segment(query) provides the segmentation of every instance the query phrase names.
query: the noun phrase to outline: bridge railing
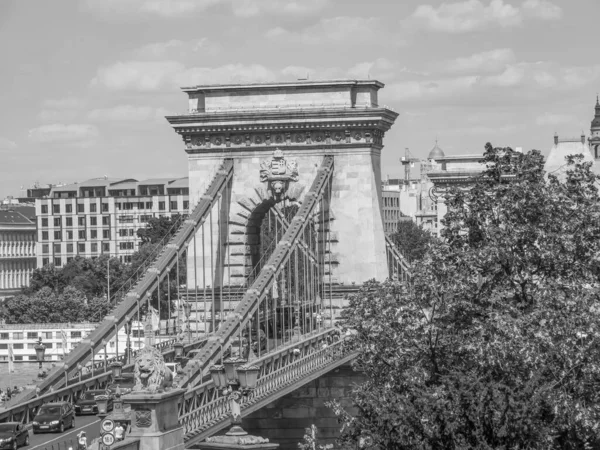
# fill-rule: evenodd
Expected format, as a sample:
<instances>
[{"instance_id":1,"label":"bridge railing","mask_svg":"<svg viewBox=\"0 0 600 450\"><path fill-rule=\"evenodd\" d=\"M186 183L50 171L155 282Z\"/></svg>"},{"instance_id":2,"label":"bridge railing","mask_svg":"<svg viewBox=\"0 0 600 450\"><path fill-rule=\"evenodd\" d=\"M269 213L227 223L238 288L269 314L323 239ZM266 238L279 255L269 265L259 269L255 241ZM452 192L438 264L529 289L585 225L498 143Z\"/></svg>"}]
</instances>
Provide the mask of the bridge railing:
<instances>
[{"instance_id":1,"label":"bridge railing","mask_svg":"<svg viewBox=\"0 0 600 450\"><path fill-rule=\"evenodd\" d=\"M34 416L37 410L43 403L58 401L68 401L73 403L79 399L82 393L88 390L103 389L109 384L114 382L111 371L103 372L91 376L91 374L79 381L24 401L10 406L10 409L4 410L0 409L0 423L5 422L16 421L24 423L28 423ZM184 343L184 353L197 349L203 346L210 337L205 336L187 344ZM163 351L163 356L166 362L173 362L175 356L173 348L168 348ZM122 369L124 373L132 372L134 364L124 365Z\"/></svg>"},{"instance_id":2,"label":"bridge railing","mask_svg":"<svg viewBox=\"0 0 600 450\"><path fill-rule=\"evenodd\" d=\"M411 269L410 264L406 258L401 253L390 237L386 235L385 239L387 262L388 262L389 276L391 278L397 277L401 281L408 281L410 278L410 273Z\"/></svg>"},{"instance_id":3,"label":"bridge railing","mask_svg":"<svg viewBox=\"0 0 600 450\"><path fill-rule=\"evenodd\" d=\"M274 400L273 396L281 396L286 388L290 388L310 376L325 373L331 365L352 354L351 350L344 339L340 339L339 328L330 328L306 336L302 336L300 340L284 346L252 362L261 368L256 387L241 403L242 414L250 408L257 408L260 402L268 402ZM230 415L230 404L227 397L222 395L219 390L210 379L184 394L184 399L180 404L179 421L184 430L186 444L199 441L217 431L228 422Z\"/></svg>"},{"instance_id":4,"label":"bridge railing","mask_svg":"<svg viewBox=\"0 0 600 450\"><path fill-rule=\"evenodd\" d=\"M325 156L310 189L304 197L302 204L273 252L255 280L245 294L233 313L224 321L214 335L218 339L210 340L196 356L194 363L189 364L180 383L182 387L187 388L201 382L203 376L218 357L222 345L230 345L236 334L241 332L259 309L260 304L267 296L276 279L276 275L288 261L300 243L303 234L314 211L319 207L323 210L325 193L331 191L331 181L334 164L334 156Z\"/></svg>"},{"instance_id":5,"label":"bridge railing","mask_svg":"<svg viewBox=\"0 0 600 450\"><path fill-rule=\"evenodd\" d=\"M63 367L58 367L49 373L45 381L40 384L39 388L43 394L51 388L55 390L63 386L65 382L64 371L76 376L84 365L91 359L92 351L96 354L105 342L111 339L118 331L140 307L140 299L155 289L177 261L180 252L192 239L198 229L208 216L216 202L216 198L225 190L233 175L233 160L225 160L196 206L189 216L170 240L168 244L163 246L144 274L118 304L111 314L105 317L101 323L67 355ZM31 394L26 394L24 399L17 399L21 401L31 397Z\"/></svg>"}]
</instances>

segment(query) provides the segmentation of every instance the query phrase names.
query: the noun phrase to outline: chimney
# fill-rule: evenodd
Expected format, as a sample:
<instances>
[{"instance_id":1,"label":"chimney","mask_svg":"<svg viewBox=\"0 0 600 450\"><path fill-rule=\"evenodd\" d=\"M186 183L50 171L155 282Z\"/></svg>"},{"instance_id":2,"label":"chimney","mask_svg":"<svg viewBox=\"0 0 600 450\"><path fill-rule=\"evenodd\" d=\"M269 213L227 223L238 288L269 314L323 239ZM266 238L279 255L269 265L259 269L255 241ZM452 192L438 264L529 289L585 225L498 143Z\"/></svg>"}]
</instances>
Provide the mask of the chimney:
<instances>
[{"instance_id":1,"label":"chimney","mask_svg":"<svg viewBox=\"0 0 600 450\"><path fill-rule=\"evenodd\" d=\"M554 144L557 145L558 143L558 135L556 132L554 135Z\"/></svg>"}]
</instances>

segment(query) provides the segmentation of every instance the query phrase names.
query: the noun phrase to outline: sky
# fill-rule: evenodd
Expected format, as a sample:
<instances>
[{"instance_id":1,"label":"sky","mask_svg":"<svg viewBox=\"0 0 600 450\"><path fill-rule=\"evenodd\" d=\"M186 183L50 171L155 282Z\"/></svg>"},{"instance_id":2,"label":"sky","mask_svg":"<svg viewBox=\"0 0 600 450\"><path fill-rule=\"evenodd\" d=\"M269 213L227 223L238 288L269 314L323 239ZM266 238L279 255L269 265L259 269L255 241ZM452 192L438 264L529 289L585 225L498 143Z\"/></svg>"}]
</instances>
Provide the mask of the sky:
<instances>
[{"instance_id":1,"label":"sky","mask_svg":"<svg viewBox=\"0 0 600 450\"><path fill-rule=\"evenodd\" d=\"M384 139L383 176L401 177L399 160L407 147L415 158L425 158L437 139L446 154L482 153L485 143L549 152L555 132L564 137L588 134L597 93L600 89L600 58L597 51L599 0L249 0L0 0L0 118L0 155L3 168L0 180L0 196L22 196L33 183L73 182L101 176L143 178L187 175L187 158L182 141L163 116L186 112L187 100L180 86L215 84L328 79L377 79L385 84L378 101L401 114Z\"/></svg>"}]
</instances>

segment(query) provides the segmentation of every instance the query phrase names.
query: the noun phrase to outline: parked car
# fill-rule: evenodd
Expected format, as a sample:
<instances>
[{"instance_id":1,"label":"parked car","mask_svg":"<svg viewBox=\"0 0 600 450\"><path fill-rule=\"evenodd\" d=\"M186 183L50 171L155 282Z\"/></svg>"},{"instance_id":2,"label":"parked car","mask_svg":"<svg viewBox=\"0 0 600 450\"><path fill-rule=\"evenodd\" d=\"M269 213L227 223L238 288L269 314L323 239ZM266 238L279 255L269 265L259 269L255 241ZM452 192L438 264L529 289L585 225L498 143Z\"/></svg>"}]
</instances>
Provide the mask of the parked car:
<instances>
[{"instance_id":1,"label":"parked car","mask_svg":"<svg viewBox=\"0 0 600 450\"><path fill-rule=\"evenodd\" d=\"M5 423L0 423L0 449L16 449L20 446L29 446L29 434L27 429L19 422L7 422Z\"/></svg>"},{"instance_id":2,"label":"parked car","mask_svg":"<svg viewBox=\"0 0 600 450\"><path fill-rule=\"evenodd\" d=\"M57 431L61 433L67 428L74 428L75 424L75 411L72 405L67 402L50 402L42 405L34 418L32 425L34 434L42 432Z\"/></svg>"},{"instance_id":3,"label":"parked car","mask_svg":"<svg viewBox=\"0 0 600 450\"><path fill-rule=\"evenodd\" d=\"M80 398L75 405L75 414L78 416L84 414L98 414L98 406L96 402L95 397L101 395L107 395L107 390L89 390L84 392ZM113 399L112 395L108 395L107 411L111 411L113 407Z\"/></svg>"}]
</instances>

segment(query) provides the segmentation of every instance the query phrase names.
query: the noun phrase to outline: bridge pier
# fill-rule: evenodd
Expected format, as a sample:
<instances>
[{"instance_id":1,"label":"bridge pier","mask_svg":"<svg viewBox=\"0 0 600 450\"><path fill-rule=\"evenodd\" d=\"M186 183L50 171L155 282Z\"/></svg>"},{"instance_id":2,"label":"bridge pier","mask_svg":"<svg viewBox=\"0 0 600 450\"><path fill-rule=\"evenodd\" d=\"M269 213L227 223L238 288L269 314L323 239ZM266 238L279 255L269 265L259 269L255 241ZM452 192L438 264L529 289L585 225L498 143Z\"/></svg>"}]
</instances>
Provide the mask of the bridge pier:
<instances>
[{"instance_id":1,"label":"bridge pier","mask_svg":"<svg viewBox=\"0 0 600 450\"><path fill-rule=\"evenodd\" d=\"M369 279L385 279L388 274L383 223L380 204L381 172L380 161L384 135L394 122L398 114L378 105L378 91L384 84L373 80L349 80L345 81L310 81L270 84L199 86L183 88L189 98L189 114L167 117L176 132L182 136L188 156L190 185L190 205L195 204L203 193L207 182L217 170L224 157L234 161L234 176L226 193L213 201L216 208L188 252L188 287L219 287L227 284L242 285L253 269L260 247L258 230L265 211L276 198L269 175L285 179L280 194L290 202L302 203L305 190L311 183L325 155L334 155L335 161L334 174L325 199L324 211L312 218L319 226L319 252L324 261L322 283L362 283Z\"/></svg>"},{"instance_id":2,"label":"bridge pier","mask_svg":"<svg viewBox=\"0 0 600 450\"><path fill-rule=\"evenodd\" d=\"M354 412L350 396L352 385L364 382L365 378L360 372L356 372L347 364L329 372L247 416L243 420L245 430L249 433L267 437L271 442L280 444L280 450L297 450L298 444L303 438L305 430L314 424L318 430L318 439L321 444L335 444L335 439L339 436L340 426L332 410L326 406L327 401L338 400L350 413Z\"/></svg>"}]
</instances>

